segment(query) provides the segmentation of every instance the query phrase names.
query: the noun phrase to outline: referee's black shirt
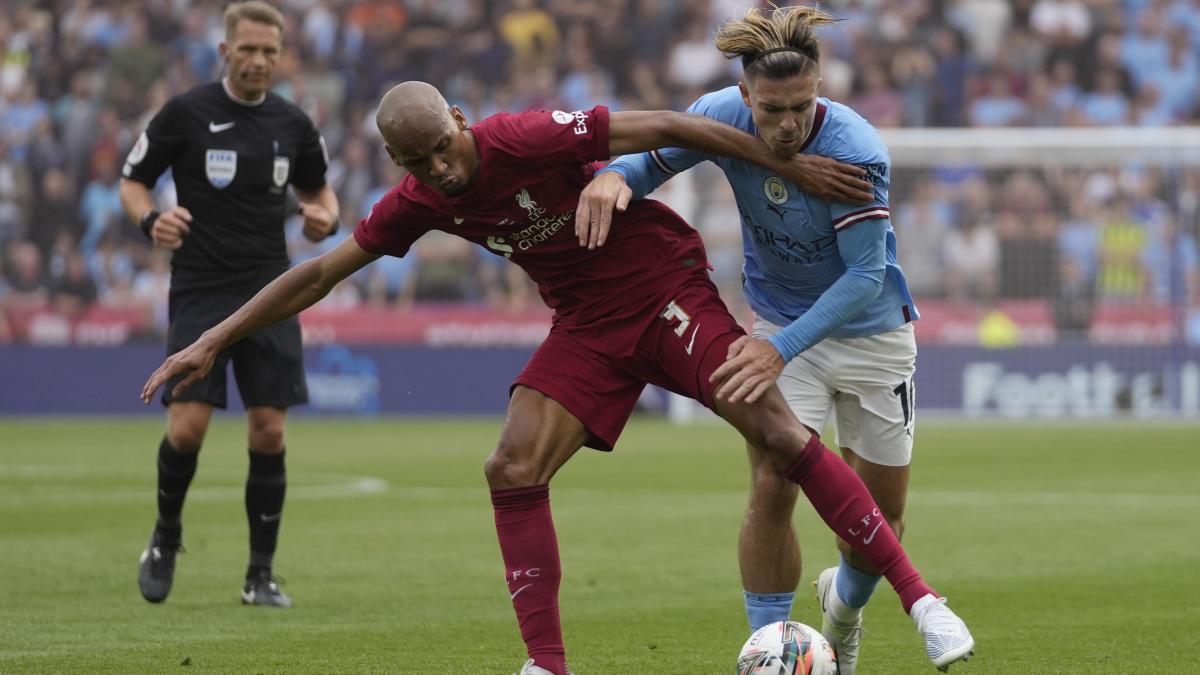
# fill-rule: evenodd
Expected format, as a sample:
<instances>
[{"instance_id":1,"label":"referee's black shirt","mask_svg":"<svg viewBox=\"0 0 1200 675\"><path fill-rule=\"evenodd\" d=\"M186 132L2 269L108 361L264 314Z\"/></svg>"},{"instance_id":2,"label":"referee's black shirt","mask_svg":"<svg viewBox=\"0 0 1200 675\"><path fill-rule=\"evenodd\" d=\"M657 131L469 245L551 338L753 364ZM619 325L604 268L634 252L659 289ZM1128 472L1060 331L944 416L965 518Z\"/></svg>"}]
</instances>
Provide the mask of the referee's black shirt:
<instances>
[{"instance_id":1,"label":"referee's black shirt","mask_svg":"<svg viewBox=\"0 0 1200 675\"><path fill-rule=\"evenodd\" d=\"M179 205L188 209L193 218L189 231L172 257L172 293L219 288L255 292L265 271L283 272L289 264L283 230L288 183L306 191L323 187L328 162L323 140L310 119L299 108L269 91L261 102L252 105L235 99L220 82L200 86L169 100L152 119L128 156L122 175L151 187L169 166L172 170Z\"/></svg>"}]
</instances>

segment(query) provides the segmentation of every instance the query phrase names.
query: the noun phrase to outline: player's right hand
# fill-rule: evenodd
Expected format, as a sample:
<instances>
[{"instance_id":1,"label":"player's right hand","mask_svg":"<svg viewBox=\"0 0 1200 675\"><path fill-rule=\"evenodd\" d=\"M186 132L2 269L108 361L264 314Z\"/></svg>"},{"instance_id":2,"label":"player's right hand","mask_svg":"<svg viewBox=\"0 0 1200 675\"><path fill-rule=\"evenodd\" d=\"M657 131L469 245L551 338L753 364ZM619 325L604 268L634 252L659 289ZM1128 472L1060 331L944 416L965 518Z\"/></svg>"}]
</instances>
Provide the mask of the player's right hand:
<instances>
[{"instance_id":1,"label":"player's right hand","mask_svg":"<svg viewBox=\"0 0 1200 675\"><path fill-rule=\"evenodd\" d=\"M873 184L862 178L867 174L863 168L818 155L798 154L790 161L795 170L789 178L804 192L828 201L861 205L870 204L874 199Z\"/></svg>"},{"instance_id":2,"label":"player's right hand","mask_svg":"<svg viewBox=\"0 0 1200 675\"><path fill-rule=\"evenodd\" d=\"M174 376L183 374L187 376L173 388L171 393L173 397L179 396L188 386L205 376L212 367L219 349L203 336L190 346L168 357L160 367L153 372L143 387L140 398L145 403L150 403L156 390Z\"/></svg>"},{"instance_id":3,"label":"player's right hand","mask_svg":"<svg viewBox=\"0 0 1200 675\"><path fill-rule=\"evenodd\" d=\"M176 206L171 209L160 214L151 227L151 239L156 245L173 250L180 248L182 244L182 239L190 230L189 226L192 221L192 216L186 208L181 206Z\"/></svg>"},{"instance_id":4,"label":"player's right hand","mask_svg":"<svg viewBox=\"0 0 1200 675\"><path fill-rule=\"evenodd\" d=\"M625 211L632 197L632 190L627 185L623 175L613 170L596 175L581 193L576 212L575 232L581 247L586 246L590 251L604 244L611 226L614 208L621 213Z\"/></svg>"}]
</instances>

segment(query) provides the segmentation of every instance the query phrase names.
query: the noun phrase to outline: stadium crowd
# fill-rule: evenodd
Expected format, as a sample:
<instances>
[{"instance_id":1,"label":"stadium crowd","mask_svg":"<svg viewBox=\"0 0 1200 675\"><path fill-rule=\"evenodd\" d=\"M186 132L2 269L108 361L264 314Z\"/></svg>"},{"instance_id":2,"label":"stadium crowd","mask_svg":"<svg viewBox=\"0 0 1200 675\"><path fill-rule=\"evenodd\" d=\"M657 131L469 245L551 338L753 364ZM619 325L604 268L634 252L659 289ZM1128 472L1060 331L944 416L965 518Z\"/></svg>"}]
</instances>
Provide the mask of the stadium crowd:
<instances>
[{"instance_id":1,"label":"stadium crowd","mask_svg":"<svg viewBox=\"0 0 1200 675\"><path fill-rule=\"evenodd\" d=\"M332 160L328 175L342 201L342 232L314 246L289 225L293 261L311 257L345 237L374 201L403 175L384 155L373 123L374 103L390 84L411 78L433 82L474 121L498 111L534 108L573 110L601 103L615 109L683 109L702 92L737 81L738 65L724 60L710 44L714 27L747 4L738 0L279 0L289 22L275 92L302 105L323 132ZM15 339L4 317L15 308L48 307L69 316L92 304L146 309L164 326L170 254L152 249L122 212L116 190L124 157L152 114L168 97L219 77L222 0L11 0L0 18L0 342ZM822 94L850 104L878 127L1151 126L1194 124L1200 115L1200 2L1189 0L840 0L820 5L845 21L823 34ZM1127 166L1098 169L987 170L959 165L942 169L896 169L891 198L901 262L918 298L976 301L1034 297L1063 304L1126 300L1186 306L1200 304L1200 254L1197 250L1200 172ZM406 260L384 259L366 269L324 301L329 305L471 302L521 308L536 295L517 268L450 236L427 236ZM705 233L720 282L736 300L741 251L736 208L715 171L697 170L671 181L659 194ZM157 189L160 201L172 201L169 175Z\"/></svg>"}]
</instances>

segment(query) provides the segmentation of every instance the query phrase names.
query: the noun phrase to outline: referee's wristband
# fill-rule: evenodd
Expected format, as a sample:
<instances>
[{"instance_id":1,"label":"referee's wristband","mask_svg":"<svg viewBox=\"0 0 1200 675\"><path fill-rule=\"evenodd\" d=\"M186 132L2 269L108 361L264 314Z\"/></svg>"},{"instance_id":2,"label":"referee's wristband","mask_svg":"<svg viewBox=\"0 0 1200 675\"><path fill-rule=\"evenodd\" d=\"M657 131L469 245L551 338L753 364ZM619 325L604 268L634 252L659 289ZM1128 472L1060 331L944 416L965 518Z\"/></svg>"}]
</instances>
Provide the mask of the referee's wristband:
<instances>
[{"instance_id":1,"label":"referee's wristband","mask_svg":"<svg viewBox=\"0 0 1200 675\"><path fill-rule=\"evenodd\" d=\"M151 210L144 215L140 221L139 226L142 232L147 239L152 240L152 236L151 232L153 225L160 215L160 212L155 210Z\"/></svg>"}]
</instances>

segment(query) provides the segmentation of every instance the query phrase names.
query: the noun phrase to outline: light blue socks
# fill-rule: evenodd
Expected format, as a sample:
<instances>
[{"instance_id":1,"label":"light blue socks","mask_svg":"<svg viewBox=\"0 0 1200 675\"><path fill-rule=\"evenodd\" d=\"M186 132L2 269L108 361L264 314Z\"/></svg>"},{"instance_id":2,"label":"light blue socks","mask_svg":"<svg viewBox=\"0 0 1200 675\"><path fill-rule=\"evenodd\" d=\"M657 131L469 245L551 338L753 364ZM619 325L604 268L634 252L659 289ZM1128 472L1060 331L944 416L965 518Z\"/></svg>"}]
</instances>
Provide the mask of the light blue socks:
<instances>
[{"instance_id":1,"label":"light blue socks","mask_svg":"<svg viewBox=\"0 0 1200 675\"><path fill-rule=\"evenodd\" d=\"M853 609L860 609L866 605L882 576L870 575L856 569L848 564L845 558L841 557L836 577L836 590L839 597L846 606Z\"/></svg>"},{"instance_id":2,"label":"light blue socks","mask_svg":"<svg viewBox=\"0 0 1200 675\"><path fill-rule=\"evenodd\" d=\"M772 623L788 620L794 598L794 593L756 594L744 590L745 607L750 628L752 632Z\"/></svg>"}]
</instances>

